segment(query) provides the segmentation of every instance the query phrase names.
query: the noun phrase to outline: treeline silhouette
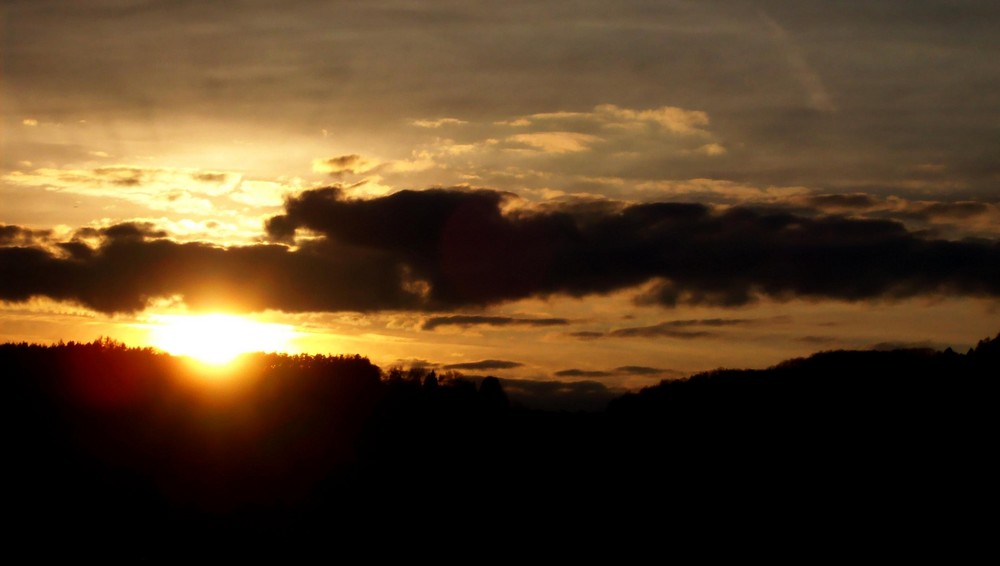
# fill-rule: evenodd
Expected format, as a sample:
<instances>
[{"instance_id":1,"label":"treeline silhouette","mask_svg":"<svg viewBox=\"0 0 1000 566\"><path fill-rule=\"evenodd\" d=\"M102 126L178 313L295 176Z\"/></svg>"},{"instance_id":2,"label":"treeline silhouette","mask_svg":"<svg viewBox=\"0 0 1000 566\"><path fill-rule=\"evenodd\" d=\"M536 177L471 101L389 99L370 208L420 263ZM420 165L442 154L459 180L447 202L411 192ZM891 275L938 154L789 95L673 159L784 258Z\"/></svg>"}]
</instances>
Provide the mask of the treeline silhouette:
<instances>
[{"instance_id":1,"label":"treeline silhouette","mask_svg":"<svg viewBox=\"0 0 1000 566\"><path fill-rule=\"evenodd\" d=\"M316 531L347 523L359 530L390 520L397 528L447 515L455 523L490 519L515 509L523 525L620 523L648 506L686 521L718 510L787 505L800 511L862 505L923 515L929 506L946 509L978 496L976 491L994 479L996 381L1000 373L1000 334L963 354L923 350L825 352L763 370L718 370L660 384L613 400L603 413L540 411L511 405L497 377L478 380L416 368L384 371L362 356L258 354L244 356L230 369L212 372L151 349L130 348L111 340L43 346L23 343L0 345L0 367L4 367L6 507L20 529L68 531L108 529L140 535L175 528L207 533Z\"/></svg>"}]
</instances>

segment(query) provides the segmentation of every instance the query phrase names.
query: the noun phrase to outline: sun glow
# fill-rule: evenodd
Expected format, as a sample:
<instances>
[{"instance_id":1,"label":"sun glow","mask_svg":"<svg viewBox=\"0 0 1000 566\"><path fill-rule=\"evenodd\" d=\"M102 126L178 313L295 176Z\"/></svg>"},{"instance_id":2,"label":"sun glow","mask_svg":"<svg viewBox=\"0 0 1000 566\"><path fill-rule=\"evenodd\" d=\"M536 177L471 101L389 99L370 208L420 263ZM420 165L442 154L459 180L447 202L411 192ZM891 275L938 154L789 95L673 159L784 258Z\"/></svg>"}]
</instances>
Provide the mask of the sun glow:
<instances>
[{"instance_id":1,"label":"sun glow","mask_svg":"<svg viewBox=\"0 0 1000 566\"><path fill-rule=\"evenodd\" d=\"M159 315L154 317L150 338L152 345L173 355L188 356L208 364L219 365L228 363L241 354L260 351L287 351L294 332L290 325L258 322L241 316L222 314L201 315Z\"/></svg>"}]
</instances>

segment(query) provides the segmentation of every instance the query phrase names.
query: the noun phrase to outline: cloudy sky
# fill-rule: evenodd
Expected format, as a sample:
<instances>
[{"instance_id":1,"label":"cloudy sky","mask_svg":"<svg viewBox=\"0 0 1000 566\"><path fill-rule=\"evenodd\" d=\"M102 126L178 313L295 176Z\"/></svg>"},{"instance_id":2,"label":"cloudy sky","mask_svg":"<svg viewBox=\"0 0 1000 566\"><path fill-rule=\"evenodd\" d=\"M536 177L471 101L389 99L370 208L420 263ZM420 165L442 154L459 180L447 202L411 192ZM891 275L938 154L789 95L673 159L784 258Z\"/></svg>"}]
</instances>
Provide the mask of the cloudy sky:
<instances>
[{"instance_id":1,"label":"cloudy sky","mask_svg":"<svg viewBox=\"0 0 1000 566\"><path fill-rule=\"evenodd\" d=\"M574 1L486 2L190 0L4 0L0 74L0 339L48 342L110 336L143 346L164 316L225 311L294 327L291 351L364 354L383 365L418 363L521 379L598 382L609 388L636 387L718 366L761 367L818 350L913 345L966 348L1000 329L1000 4L988 1Z\"/></svg>"}]
</instances>

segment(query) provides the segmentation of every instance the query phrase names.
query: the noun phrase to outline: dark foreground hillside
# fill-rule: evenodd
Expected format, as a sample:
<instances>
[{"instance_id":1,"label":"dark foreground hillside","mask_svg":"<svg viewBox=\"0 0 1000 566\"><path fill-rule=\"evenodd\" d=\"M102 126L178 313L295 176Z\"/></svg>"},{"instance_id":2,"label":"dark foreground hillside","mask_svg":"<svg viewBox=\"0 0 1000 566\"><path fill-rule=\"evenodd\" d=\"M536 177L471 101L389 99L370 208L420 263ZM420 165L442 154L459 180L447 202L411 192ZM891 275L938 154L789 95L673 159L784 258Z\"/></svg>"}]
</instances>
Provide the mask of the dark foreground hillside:
<instances>
[{"instance_id":1,"label":"dark foreground hillside","mask_svg":"<svg viewBox=\"0 0 1000 566\"><path fill-rule=\"evenodd\" d=\"M362 357L248 355L230 375L203 375L183 360L106 341L45 347L25 344L0 346L4 380L5 510L17 533L115 533L156 538L164 533L247 534L323 533L349 538L356 532L436 532L506 526L523 536L550 530L656 532L675 524L754 523L777 512L788 525L849 514L854 528L867 529L886 519L916 524L987 505L985 486L995 484L997 378L1000 374L1000 336L963 354L922 350L823 353L763 370L721 370L667 383L615 399L604 413L547 412L510 408L500 380L487 378L477 385L453 375L440 377L419 371L385 373Z\"/></svg>"}]
</instances>

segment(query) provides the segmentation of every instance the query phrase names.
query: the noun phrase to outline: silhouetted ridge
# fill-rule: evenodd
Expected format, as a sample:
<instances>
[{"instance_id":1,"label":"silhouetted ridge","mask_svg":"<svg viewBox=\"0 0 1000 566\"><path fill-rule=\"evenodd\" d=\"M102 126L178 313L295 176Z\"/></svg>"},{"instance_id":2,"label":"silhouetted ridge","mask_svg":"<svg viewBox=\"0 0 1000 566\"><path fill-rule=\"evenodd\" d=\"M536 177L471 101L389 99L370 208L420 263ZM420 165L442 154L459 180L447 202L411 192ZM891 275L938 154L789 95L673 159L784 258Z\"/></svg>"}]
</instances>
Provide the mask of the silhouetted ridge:
<instances>
[{"instance_id":1,"label":"silhouetted ridge","mask_svg":"<svg viewBox=\"0 0 1000 566\"><path fill-rule=\"evenodd\" d=\"M950 349L940 352L929 349L916 349L885 351L833 351L817 353L809 357L787 360L765 370L735 370L723 369L697 374L682 380L663 380L659 385L628 394L610 403L610 412L655 411L658 404L668 405L697 400L700 396L711 395L714 407L731 400L739 400L732 409L757 402L775 409L792 401L806 401L822 405L842 403L853 405L870 403L876 400L887 402L916 395L929 397L974 386L985 386L989 375L996 369L1000 355L1000 334L996 338L983 340L965 356L957 354Z\"/></svg>"},{"instance_id":2,"label":"silhouetted ridge","mask_svg":"<svg viewBox=\"0 0 1000 566\"><path fill-rule=\"evenodd\" d=\"M905 489L927 489L923 481L955 480L958 469L971 480L986 469L986 447L996 442L991 416L996 402L996 377L1000 372L996 350L999 337L982 342L965 357L950 350L843 351L823 352L806 358L790 360L764 370L719 370L698 374L686 380L667 381L614 400L607 409L617 430L629 440L623 454L641 455L643 447L670 439L670 448L695 461L700 477L713 477L722 470L737 470L758 480L786 465L797 471L786 481L805 489L824 478L839 477L831 489L845 497L867 492L883 482L886 497L905 496Z\"/></svg>"},{"instance_id":3,"label":"silhouetted ridge","mask_svg":"<svg viewBox=\"0 0 1000 566\"><path fill-rule=\"evenodd\" d=\"M158 528L263 532L362 528L391 514L424 509L477 522L499 519L490 511L502 505L530 511L523 520L615 525L614 517L637 517L638 510L656 504L688 518L715 508L785 504L820 509L879 504L884 512L956 512L953 501L973 499L991 477L1000 334L963 354L922 350L824 352L761 370L718 370L660 384L613 400L604 413L538 411L510 405L502 380L490 376L474 381L452 371L439 373L421 368L381 370L364 357L257 354L240 357L233 369L200 375L183 359L106 340L50 346L7 344L0 346L6 393L3 397L9 485L15 486L7 506L23 530L117 529L135 534ZM921 493L919 509L911 494Z\"/></svg>"}]
</instances>

